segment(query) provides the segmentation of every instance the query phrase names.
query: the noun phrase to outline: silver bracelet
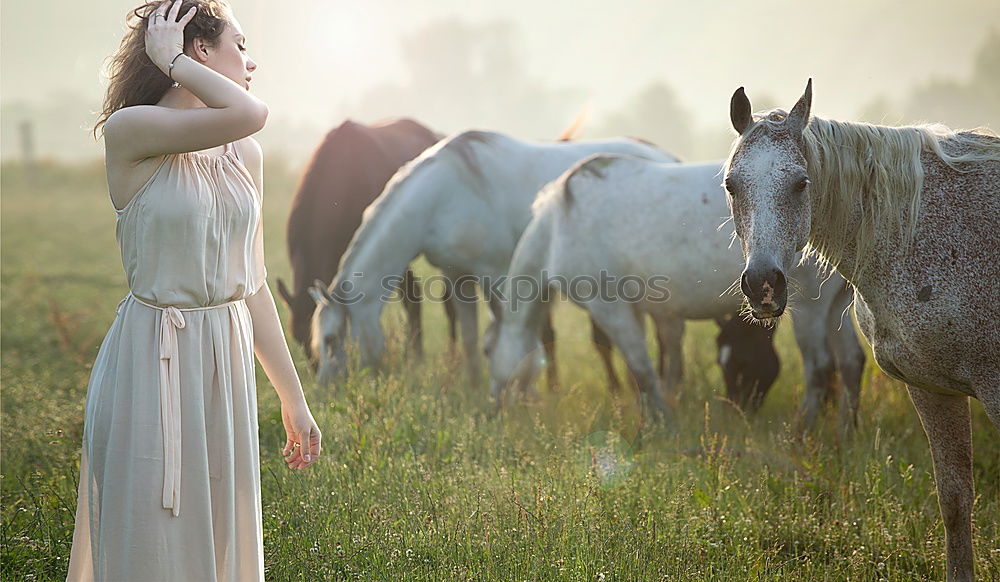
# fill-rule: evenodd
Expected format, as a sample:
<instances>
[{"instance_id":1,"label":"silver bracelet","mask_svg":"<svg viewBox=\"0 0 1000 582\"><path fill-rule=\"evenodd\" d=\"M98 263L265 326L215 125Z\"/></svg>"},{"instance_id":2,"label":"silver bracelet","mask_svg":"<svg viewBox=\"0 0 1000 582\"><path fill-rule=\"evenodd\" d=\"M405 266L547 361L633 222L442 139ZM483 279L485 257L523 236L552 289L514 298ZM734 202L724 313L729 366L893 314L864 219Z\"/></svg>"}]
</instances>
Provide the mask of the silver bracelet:
<instances>
[{"instance_id":1,"label":"silver bracelet","mask_svg":"<svg viewBox=\"0 0 1000 582\"><path fill-rule=\"evenodd\" d=\"M173 81L174 81L172 77L172 70L175 65L175 62L177 58L185 54L186 53L180 52L175 56L169 64L168 67L168 76L172 82Z\"/></svg>"}]
</instances>

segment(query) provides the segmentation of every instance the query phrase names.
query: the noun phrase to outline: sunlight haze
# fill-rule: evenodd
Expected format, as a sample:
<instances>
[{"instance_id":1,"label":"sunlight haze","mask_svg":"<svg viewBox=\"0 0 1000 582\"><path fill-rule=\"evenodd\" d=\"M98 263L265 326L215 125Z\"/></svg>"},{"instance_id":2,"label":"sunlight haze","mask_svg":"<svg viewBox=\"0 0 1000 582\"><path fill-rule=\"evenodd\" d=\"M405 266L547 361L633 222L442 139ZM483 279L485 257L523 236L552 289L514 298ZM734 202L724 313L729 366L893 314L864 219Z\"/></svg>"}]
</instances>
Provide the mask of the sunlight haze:
<instances>
[{"instance_id":1,"label":"sunlight haze","mask_svg":"<svg viewBox=\"0 0 1000 582\"><path fill-rule=\"evenodd\" d=\"M326 131L348 116L364 121L393 116L412 116L445 133L471 128L496 129L527 138L554 138L586 108L583 137L621 130L609 119L625 117L638 95L656 83L673 99L695 142L702 131L720 135L728 128L728 99L736 87L744 85L755 106L791 106L809 76L815 79L814 113L842 119L858 119L875 105L885 123L911 123L903 105L912 89L937 81L967 83L978 51L1000 32L1000 4L988 0L908 1L809 3L775 0L750 3L725 0L698 3L631 0L611 4L589 0L546 2L519 0L488 2L370 0L365 2L309 0L294 3L236 0L231 4L247 35L249 52L260 65L251 88L270 106L271 116L260 140L269 151L285 150L295 160L306 154ZM100 156L100 146L86 134L102 95L101 65L120 39L129 2L98 0L84 3L46 0L2 3L3 157L17 156L19 124L28 118L37 126L36 149L39 156L83 158ZM708 157L722 157L713 144L693 150ZM996 127L1000 113L976 123ZM962 125L965 119L927 119Z\"/></svg>"}]
</instances>

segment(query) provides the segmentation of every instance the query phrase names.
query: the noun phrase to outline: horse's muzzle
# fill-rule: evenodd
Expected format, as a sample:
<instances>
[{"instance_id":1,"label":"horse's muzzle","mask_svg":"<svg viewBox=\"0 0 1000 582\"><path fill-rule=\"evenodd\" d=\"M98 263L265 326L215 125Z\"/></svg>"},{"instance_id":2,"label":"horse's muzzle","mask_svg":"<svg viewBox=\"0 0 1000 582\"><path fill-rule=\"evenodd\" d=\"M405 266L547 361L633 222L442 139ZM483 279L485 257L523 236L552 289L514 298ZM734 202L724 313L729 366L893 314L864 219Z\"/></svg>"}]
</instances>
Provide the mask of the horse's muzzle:
<instances>
[{"instance_id":1,"label":"horse's muzzle","mask_svg":"<svg viewBox=\"0 0 1000 582\"><path fill-rule=\"evenodd\" d=\"M783 313L787 303L787 282L783 271L776 267L758 268L754 266L748 266L741 276L741 288L751 308L752 314L756 319L766 319L780 317Z\"/></svg>"}]
</instances>

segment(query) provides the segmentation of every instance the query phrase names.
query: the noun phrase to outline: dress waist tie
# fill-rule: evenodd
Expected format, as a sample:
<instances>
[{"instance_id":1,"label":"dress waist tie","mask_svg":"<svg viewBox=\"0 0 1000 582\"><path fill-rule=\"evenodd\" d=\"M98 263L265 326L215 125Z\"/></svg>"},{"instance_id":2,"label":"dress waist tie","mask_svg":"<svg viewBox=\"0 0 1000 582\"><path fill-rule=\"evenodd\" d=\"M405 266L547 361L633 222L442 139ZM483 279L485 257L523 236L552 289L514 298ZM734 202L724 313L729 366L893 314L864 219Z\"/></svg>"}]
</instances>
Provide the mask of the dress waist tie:
<instances>
[{"instance_id":1,"label":"dress waist tie","mask_svg":"<svg viewBox=\"0 0 1000 582\"><path fill-rule=\"evenodd\" d=\"M222 308L245 300L242 299L204 307L180 308L173 306L154 305L141 300L130 292L122 300L116 309L116 313L120 313L121 307L130 297L139 303L151 308L162 311L159 336L159 390L164 459L164 477L162 495L162 508L171 509L173 516L179 516L181 473L181 442L180 385L178 370L178 353L177 330L185 327L186 323L181 311L198 311Z\"/></svg>"}]
</instances>

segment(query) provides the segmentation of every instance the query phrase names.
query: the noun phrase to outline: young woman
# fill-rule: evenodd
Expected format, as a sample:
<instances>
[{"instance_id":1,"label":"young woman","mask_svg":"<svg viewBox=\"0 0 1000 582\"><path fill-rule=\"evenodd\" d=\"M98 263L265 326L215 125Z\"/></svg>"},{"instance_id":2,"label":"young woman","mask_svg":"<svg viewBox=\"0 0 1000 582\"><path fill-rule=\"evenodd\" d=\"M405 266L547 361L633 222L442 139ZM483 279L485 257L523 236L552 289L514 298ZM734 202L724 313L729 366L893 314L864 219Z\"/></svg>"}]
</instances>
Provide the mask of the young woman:
<instances>
[{"instance_id":1,"label":"young woman","mask_svg":"<svg viewBox=\"0 0 1000 582\"><path fill-rule=\"evenodd\" d=\"M248 90L256 64L247 55L244 33L229 7L221 0L180 0L148 3L135 10L128 33L111 62L111 78L98 128L103 128L110 197L116 213L116 234L130 291L118 306L116 318L101 346L88 384L76 523L68 580L263 580L262 523L254 353L278 394L287 438L283 453L289 468L302 470L320 456L321 435L306 403L265 277L261 215L262 152L252 135L263 127L268 111Z\"/></svg>"}]
</instances>

